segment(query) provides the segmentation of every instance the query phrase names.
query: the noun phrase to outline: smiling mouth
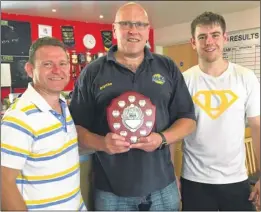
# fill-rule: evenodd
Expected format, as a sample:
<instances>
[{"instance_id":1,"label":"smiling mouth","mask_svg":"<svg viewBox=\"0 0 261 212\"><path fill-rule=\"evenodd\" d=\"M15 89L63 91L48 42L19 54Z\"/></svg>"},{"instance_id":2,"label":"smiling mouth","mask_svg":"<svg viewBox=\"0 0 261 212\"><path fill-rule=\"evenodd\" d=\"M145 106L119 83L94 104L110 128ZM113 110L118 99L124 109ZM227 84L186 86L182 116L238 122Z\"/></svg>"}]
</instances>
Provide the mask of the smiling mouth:
<instances>
[{"instance_id":1,"label":"smiling mouth","mask_svg":"<svg viewBox=\"0 0 261 212\"><path fill-rule=\"evenodd\" d=\"M134 38L130 38L126 41L131 42L139 42L140 40Z\"/></svg>"},{"instance_id":2,"label":"smiling mouth","mask_svg":"<svg viewBox=\"0 0 261 212\"><path fill-rule=\"evenodd\" d=\"M213 48L209 49L205 49L206 52L212 52L216 50Z\"/></svg>"},{"instance_id":3,"label":"smiling mouth","mask_svg":"<svg viewBox=\"0 0 261 212\"><path fill-rule=\"evenodd\" d=\"M48 78L52 81L60 81L64 79L65 78L59 77L51 77L53 78Z\"/></svg>"}]
</instances>

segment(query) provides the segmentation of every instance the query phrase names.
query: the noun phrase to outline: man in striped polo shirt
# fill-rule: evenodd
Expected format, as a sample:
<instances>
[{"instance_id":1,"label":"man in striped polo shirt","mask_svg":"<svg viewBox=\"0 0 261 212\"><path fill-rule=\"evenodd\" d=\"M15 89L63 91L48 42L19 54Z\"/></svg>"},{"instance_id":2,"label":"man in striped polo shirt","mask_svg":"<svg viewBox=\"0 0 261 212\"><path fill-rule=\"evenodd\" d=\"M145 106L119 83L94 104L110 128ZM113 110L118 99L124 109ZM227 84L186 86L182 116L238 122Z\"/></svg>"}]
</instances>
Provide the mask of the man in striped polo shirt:
<instances>
[{"instance_id":1,"label":"man in striped polo shirt","mask_svg":"<svg viewBox=\"0 0 261 212\"><path fill-rule=\"evenodd\" d=\"M78 145L76 130L65 100L60 93L68 83L70 78L70 66L68 57L64 45L58 40L54 38L47 37L38 39L30 48L29 55L29 61L25 64L25 69L28 75L33 79L33 83L29 83L27 90L22 95L5 113L1 123L1 202L2 210L82 210L87 210L83 202L80 187L80 175Z\"/></svg>"}]
</instances>

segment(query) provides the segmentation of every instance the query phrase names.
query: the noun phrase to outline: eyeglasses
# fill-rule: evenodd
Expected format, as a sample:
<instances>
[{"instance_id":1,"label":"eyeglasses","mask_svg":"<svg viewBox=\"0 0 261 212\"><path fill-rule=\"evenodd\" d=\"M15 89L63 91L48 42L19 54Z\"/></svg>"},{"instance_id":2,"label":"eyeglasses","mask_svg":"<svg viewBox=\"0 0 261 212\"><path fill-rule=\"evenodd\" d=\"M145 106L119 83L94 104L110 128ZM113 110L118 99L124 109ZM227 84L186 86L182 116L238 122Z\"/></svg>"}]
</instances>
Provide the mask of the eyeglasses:
<instances>
[{"instance_id":1,"label":"eyeglasses","mask_svg":"<svg viewBox=\"0 0 261 212\"><path fill-rule=\"evenodd\" d=\"M115 24L119 24L121 28L125 30L125 29L129 29L133 27L135 24L136 29L138 30L142 30L146 29L149 25L149 23L139 22L123 21L119 21L121 22L115 22Z\"/></svg>"}]
</instances>

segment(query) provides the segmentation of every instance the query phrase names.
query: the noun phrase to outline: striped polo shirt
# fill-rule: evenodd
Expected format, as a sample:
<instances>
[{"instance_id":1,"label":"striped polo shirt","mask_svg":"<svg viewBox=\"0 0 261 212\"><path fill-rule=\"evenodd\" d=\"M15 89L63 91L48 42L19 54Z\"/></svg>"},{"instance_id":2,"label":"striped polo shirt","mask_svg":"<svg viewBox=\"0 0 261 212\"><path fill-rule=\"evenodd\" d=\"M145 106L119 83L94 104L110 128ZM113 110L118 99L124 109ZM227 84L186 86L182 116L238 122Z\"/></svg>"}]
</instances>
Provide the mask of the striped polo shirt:
<instances>
[{"instance_id":1,"label":"striped polo shirt","mask_svg":"<svg viewBox=\"0 0 261 212\"><path fill-rule=\"evenodd\" d=\"M1 165L10 168L21 170L20 174L16 180L17 186L29 210L86 210L82 197L80 189L80 171L78 145L76 129L64 98L60 96L60 102L62 110L62 115L55 112L39 93L29 84L27 89L21 97L7 110L2 119L1 124Z\"/></svg>"}]
</instances>

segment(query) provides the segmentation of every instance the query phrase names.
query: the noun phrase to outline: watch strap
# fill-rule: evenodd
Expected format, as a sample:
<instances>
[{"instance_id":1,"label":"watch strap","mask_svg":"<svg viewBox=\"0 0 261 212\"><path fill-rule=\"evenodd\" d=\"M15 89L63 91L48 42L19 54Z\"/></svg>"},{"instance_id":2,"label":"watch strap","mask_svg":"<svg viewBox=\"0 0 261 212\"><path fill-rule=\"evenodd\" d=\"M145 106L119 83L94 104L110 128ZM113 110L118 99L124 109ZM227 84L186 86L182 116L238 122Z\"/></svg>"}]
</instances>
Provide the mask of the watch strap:
<instances>
[{"instance_id":1,"label":"watch strap","mask_svg":"<svg viewBox=\"0 0 261 212\"><path fill-rule=\"evenodd\" d=\"M162 140L161 144L158 148L158 149L162 149L167 145L167 141L166 138L163 133L159 132L157 133L161 136Z\"/></svg>"}]
</instances>

